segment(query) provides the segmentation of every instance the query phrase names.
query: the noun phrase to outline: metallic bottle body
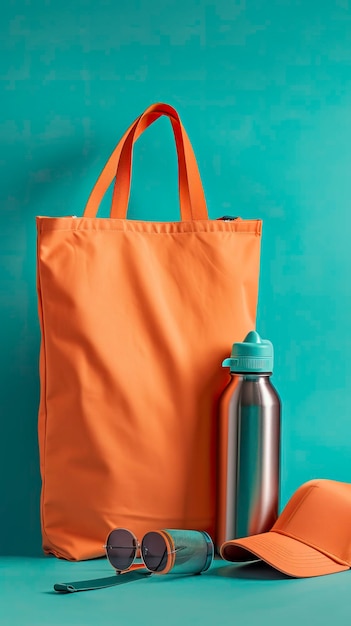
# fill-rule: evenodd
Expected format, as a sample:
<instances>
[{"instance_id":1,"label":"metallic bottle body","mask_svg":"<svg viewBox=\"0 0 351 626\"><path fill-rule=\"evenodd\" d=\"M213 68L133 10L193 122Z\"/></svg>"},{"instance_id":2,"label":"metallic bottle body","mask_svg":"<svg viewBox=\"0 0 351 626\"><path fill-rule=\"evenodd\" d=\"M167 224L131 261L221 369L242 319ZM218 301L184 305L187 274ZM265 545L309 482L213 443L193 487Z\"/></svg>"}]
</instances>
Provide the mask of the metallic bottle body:
<instances>
[{"instance_id":1,"label":"metallic bottle body","mask_svg":"<svg viewBox=\"0 0 351 626\"><path fill-rule=\"evenodd\" d=\"M269 531L277 518L278 512L280 469L280 399L269 378L270 374L234 374L230 383L223 393L220 404L218 441L219 445L218 453L219 463L218 469L217 528L216 546L218 551L223 541Z\"/></svg>"}]
</instances>

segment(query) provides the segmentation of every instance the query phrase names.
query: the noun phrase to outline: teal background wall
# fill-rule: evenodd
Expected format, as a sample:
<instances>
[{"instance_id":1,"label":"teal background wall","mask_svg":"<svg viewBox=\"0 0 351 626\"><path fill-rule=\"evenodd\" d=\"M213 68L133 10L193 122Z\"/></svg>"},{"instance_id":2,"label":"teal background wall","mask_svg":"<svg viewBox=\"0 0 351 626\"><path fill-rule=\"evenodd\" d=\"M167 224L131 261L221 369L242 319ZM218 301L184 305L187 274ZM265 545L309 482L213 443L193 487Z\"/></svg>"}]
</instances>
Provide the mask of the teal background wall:
<instances>
[{"instance_id":1,"label":"teal background wall","mask_svg":"<svg viewBox=\"0 0 351 626\"><path fill-rule=\"evenodd\" d=\"M230 214L264 219L258 330L274 342L276 353L274 381L283 399L282 505L301 482L316 477L327 477L351 482L351 347L350 324L351 215L350 208L351 125L351 9L349 0L215 0L130 0L126 2L107 0L8 0L3 6L0 27L0 105L1 265L0 282L1 318L0 554L40 554L39 501L40 486L36 425L39 388L38 377L39 328L37 318L35 279L35 215L81 214L96 177L126 126L151 102L167 101L178 109L194 145L203 179L211 217ZM161 121L141 139L136 149L130 217L159 220L178 219L177 187L174 150L167 122Z\"/></svg>"}]
</instances>

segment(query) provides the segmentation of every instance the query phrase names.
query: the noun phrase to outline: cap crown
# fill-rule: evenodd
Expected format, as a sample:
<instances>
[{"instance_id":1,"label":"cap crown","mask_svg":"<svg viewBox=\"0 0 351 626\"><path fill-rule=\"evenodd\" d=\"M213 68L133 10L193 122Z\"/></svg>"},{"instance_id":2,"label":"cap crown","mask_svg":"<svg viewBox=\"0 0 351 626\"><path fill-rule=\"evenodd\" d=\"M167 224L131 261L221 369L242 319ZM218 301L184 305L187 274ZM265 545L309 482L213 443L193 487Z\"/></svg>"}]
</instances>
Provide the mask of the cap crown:
<instances>
[{"instance_id":1,"label":"cap crown","mask_svg":"<svg viewBox=\"0 0 351 626\"><path fill-rule=\"evenodd\" d=\"M300 487L291 498L271 530L283 534L300 541L316 549L340 563L351 566L351 484L322 479L309 481Z\"/></svg>"}]
</instances>

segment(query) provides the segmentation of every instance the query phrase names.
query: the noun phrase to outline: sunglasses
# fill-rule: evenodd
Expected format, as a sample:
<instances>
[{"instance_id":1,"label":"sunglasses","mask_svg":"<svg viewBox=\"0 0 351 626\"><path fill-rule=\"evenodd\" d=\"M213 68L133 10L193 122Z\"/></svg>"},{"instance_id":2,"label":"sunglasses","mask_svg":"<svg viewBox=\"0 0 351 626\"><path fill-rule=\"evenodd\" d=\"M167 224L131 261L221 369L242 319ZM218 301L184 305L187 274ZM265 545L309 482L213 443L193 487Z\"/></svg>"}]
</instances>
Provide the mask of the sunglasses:
<instances>
[{"instance_id":1,"label":"sunglasses","mask_svg":"<svg viewBox=\"0 0 351 626\"><path fill-rule=\"evenodd\" d=\"M124 528L118 528L111 531L104 546L108 560L117 573L125 572L131 568L144 567L151 573L167 574L172 570L178 573L198 573L209 568L212 562L214 554L213 542L207 533L199 531L165 530L151 531L145 534L140 543L132 532ZM143 563L134 564L139 553Z\"/></svg>"}]
</instances>

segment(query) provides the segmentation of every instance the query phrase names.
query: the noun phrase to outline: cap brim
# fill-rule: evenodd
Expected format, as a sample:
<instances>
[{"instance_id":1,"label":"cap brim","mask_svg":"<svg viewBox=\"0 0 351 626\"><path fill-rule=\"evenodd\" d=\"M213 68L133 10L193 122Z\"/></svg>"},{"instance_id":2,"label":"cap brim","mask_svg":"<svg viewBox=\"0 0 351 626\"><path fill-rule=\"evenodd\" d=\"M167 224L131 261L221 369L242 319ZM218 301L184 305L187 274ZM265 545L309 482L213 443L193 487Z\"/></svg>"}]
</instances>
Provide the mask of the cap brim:
<instances>
[{"instance_id":1,"label":"cap brim","mask_svg":"<svg viewBox=\"0 0 351 626\"><path fill-rule=\"evenodd\" d=\"M252 560L259 558L283 573L293 577L310 577L323 575L345 571L351 568L347 565L339 563L328 557L317 550L290 537L274 531L270 531L263 534L250 536L240 539L225 542L221 547L221 556L226 560L236 562Z\"/></svg>"}]
</instances>

